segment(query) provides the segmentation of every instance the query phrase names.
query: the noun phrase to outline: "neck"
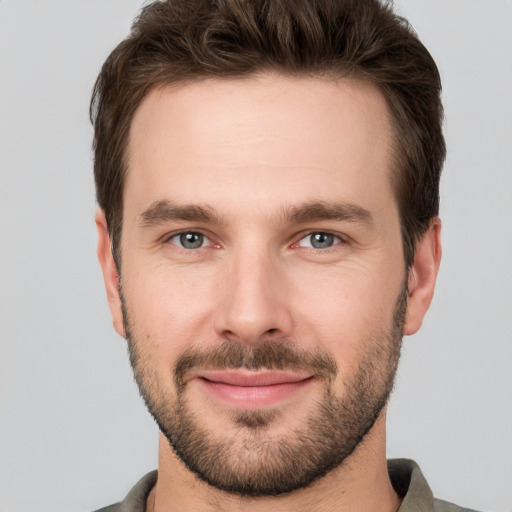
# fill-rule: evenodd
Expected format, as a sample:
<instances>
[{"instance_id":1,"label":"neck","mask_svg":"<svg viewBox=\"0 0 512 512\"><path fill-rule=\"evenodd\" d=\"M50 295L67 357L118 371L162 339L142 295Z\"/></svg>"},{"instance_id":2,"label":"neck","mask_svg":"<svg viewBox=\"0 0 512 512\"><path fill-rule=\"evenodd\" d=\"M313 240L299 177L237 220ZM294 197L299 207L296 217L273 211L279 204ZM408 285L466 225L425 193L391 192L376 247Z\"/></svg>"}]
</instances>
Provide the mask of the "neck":
<instances>
[{"instance_id":1,"label":"neck","mask_svg":"<svg viewBox=\"0 0 512 512\"><path fill-rule=\"evenodd\" d=\"M335 510L339 512L372 512L376 510L383 512L395 512L399 507L401 501L391 485L387 470L385 439L385 412L383 412L371 430L354 452L338 467L304 489L277 496L254 498L237 496L216 489L200 480L184 466L174 453L165 438L161 434L159 448L159 472L157 484L151 493L147 505L147 512L171 512L185 510L211 512L256 512L272 510L276 512L304 512L314 510L320 512Z\"/></svg>"}]
</instances>

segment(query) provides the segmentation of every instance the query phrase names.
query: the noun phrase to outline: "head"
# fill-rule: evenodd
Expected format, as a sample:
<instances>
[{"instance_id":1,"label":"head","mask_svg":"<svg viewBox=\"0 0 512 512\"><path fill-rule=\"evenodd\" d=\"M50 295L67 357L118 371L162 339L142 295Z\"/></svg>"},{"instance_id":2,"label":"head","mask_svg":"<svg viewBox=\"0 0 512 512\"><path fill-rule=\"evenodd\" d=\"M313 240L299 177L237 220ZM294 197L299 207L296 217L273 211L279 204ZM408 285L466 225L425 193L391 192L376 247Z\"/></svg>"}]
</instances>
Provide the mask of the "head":
<instances>
[{"instance_id":1,"label":"head","mask_svg":"<svg viewBox=\"0 0 512 512\"><path fill-rule=\"evenodd\" d=\"M340 466L357 451L382 419L398 362L402 335L416 332L429 305L439 262L438 181L445 148L441 132L440 78L431 57L403 20L377 1L320 2L158 2L144 8L129 37L109 56L96 83L92 106L95 129L95 172L99 206L99 251L115 327L128 340L132 365L143 397L178 458L204 481L225 491L256 496L285 493L308 485Z\"/></svg>"}]
</instances>

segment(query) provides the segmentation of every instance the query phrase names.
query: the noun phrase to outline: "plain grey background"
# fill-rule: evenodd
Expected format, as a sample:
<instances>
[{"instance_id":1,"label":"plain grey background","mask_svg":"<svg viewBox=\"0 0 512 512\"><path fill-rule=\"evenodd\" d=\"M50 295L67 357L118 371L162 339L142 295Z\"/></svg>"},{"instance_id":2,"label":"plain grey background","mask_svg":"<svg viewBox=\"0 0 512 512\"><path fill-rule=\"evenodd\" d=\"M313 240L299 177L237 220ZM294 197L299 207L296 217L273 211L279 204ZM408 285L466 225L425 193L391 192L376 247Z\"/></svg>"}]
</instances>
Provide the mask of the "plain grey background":
<instances>
[{"instance_id":1,"label":"plain grey background","mask_svg":"<svg viewBox=\"0 0 512 512\"><path fill-rule=\"evenodd\" d=\"M139 398L127 360L125 343L112 329L95 250L94 210L95 206L90 144L92 133L87 117L90 91L103 60L127 31L142 2L133 0L0 0L0 463L0 512L52 511L59 512L88 511L121 499L139 476L156 467L157 429ZM448 155L442 185L442 207L444 254L436 296L421 333L405 340L403 359L389 413L389 456L406 456L418 460L437 496L471 507L496 512L512 512L512 1L506 0L397 0L398 10L408 17L437 61L443 77Z\"/></svg>"}]
</instances>

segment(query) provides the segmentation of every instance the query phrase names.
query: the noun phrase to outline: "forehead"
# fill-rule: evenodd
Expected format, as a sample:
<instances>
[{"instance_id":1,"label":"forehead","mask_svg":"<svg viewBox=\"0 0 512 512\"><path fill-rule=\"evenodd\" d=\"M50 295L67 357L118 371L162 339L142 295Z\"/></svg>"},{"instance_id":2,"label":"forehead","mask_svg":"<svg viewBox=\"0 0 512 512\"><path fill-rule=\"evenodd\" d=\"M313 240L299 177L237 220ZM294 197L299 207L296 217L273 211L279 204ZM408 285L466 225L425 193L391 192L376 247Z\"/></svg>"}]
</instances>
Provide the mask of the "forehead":
<instances>
[{"instance_id":1,"label":"forehead","mask_svg":"<svg viewBox=\"0 0 512 512\"><path fill-rule=\"evenodd\" d=\"M202 193L206 202L213 198L250 192L252 197L261 191L270 199L280 200L285 190L293 189L302 194L306 191L324 196L342 187L345 201L360 201L380 187L390 191L391 143L391 125L385 100L375 86L356 80L335 80L289 77L268 74L239 79L212 79L153 90L140 105L132 122L128 153L128 172L125 187L125 200L134 192L139 196L155 197L160 193L192 195Z\"/></svg>"}]
</instances>

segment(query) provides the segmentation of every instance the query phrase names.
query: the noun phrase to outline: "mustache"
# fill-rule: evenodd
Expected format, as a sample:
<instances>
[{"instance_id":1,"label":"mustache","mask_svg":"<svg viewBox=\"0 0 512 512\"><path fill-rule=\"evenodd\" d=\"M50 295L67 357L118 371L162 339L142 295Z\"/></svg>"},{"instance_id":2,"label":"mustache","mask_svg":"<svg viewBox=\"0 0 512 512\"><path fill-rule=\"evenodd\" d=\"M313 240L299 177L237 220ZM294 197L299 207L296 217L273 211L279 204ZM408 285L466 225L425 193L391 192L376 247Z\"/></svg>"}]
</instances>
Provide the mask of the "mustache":
<instances>
[{"instance_id":1,"label":"mustache","mask_svg":"<svg viewBox=\"0 0 512 512\"><path fill-rule=\"evenodd\" d=\"M297 370L309 372L320 378L329 381L334 380L338 372L338 367L332 356L325 352L319 350L312 352L299 349L289 342L274 340L262 343L255 346L246 346L236 342L226 340L220 345L209 348L205 350L190 349L183 353L177 360L174 367L174 374L177 387L182 389L185 384L185 377L189 372L199 369L218 370L222 369L271 370Z\"/></svg>"}]
</instances>

